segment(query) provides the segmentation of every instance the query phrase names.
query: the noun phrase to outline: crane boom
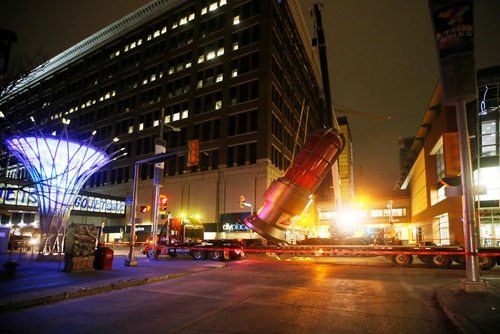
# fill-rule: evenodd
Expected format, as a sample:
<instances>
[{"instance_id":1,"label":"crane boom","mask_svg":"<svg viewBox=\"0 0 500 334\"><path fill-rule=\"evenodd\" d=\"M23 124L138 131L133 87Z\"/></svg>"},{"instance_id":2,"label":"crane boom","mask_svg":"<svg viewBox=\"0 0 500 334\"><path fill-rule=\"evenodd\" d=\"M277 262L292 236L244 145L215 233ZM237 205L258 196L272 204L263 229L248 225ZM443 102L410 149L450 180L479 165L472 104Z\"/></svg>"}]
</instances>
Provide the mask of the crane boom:
<instances>
[{"instance_id":1,"label":"crane boom","mask_svg":"<svg viewBox=\"0 0 500 334\"><path fill-rule=\"evenodd\" d=\"M324 121L327 128L334 128L334 117L332 105L332 99L330 89L329 74L327 56L326 45L324 33L322 24L322 20L319 3L314 3L313 8L316 24L317 44L320 61L320 65L324 95L325 103L327 111Z\"/></svg>"}]
</instances>

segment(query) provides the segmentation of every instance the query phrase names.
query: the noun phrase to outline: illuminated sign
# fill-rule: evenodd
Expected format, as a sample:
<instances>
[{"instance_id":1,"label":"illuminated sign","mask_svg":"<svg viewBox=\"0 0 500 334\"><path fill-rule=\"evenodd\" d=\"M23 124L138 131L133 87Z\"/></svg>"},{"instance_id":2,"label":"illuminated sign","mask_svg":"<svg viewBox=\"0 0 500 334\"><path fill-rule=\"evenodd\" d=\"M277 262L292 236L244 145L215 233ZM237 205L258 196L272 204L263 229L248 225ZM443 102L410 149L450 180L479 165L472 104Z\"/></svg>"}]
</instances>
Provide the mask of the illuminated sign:
<instances>
[{"instance_id":1,"label":"illuminated sign","mask_svg":"<svg viewBox=\"0 0 500 334\"><path fill-rule=\"evenodd\" d=\"M223 232L247 232L251 230L242 222L250 213L246 212L239 212L237 213L226 213L220 215L220 226Z\"/></svg>"},{"instance_id":2,"label":"illuminated sign","mask_svg":"<svg viewBox=\"0 0 500 334\"><path fill-rule=\"evenodd\" d=\"M125 201L115 200L89 196L81 195L77 195L74 200L71 209L90 212L97 212L117 214L125 214ZM19 186L6 184L0 184L0 204L22 206L38 207L38 197L34 188L29 188L17 189Z\"/></svg>"},{"instance_id":3,"label":"illuminated sign","mask_svg":"<svg viewBox=\"0 0 500 334\"><path fill-rule=\"evenodd\" d=\"M231 223L226 223L224 224L223 224L222 228L224 232L245 232L250 230L246 225L239 223L235 223L229 224Z\"/></svg>"}]
</instances>

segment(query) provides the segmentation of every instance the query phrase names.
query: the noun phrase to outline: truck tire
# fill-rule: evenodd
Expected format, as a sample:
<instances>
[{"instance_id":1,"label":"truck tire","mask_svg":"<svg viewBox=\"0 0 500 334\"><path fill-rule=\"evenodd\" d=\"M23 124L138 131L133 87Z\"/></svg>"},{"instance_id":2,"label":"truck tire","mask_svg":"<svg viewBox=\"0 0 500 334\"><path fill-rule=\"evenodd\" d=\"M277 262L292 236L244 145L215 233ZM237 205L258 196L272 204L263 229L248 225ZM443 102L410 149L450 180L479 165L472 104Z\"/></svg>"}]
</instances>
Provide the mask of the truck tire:
<instances>
[{"instance_id":1,"label":"truck tire","mask_svg":"<svg viewBox=\"0 0 500 334\"><path fill-rule=\"evenodd\" d=\"M171 257L175 257L177 256L175 247L174 249L169 248L168 251L168 255Z\"/></svg>"},{"instance_id":2,"label":"truck tire","mask_svg":"<svg viewBox=\"0 0 500 334\"><path fill-rule=\"evenodd\" d=\"M393 255L391 260L394 265L402 267L410 267L413 262L413 257L412 255L404 254L397 254Z\"/></svg>"},{"instance_id":3,"label":"truck tire","mask_svg":"<svg viewBox=\"0 0 500 334\"><path fill-rule=\"evenodd\" d=\"M229 254L230 261L231 260L236 260L240 258L241 258L241 254L234 251L230 251Z\"/></svg>"},{"instance_id":4,"label":"truck tire","mask_svg":"<svg viewBox=\"0 0 500 334\"><path fill-rule=\"evenodd\" d=\"M438 254L436 255L432 255L432 265L439 268L448 268L451 266L452 262L451 258L449 256L445 255Z\"/></svg>"},{"instance_id":5,"label":"truck tire","mask_svg":"<svg viewBox=\"0 0 500 334\"><path fill-rule=\"evenodd\" d=\"M206 260L207 254L208 253L204 250L200 249L193 249L192 252L192 258L197 261L202 260Z\"/></svg>"},{"instance_id":6,"label":"truck tire","mask_svg":"<svg viewBox=\"0 0 500 334\"><path fill-rule=\"evenodd\" d=\"M219 250L211 250L209 253L209 258L214 261L223 261L224 259L224 255L223 251Z\"/></svg>"},{"instance_id":7,"label":"truck tire","mask_svg":"<svg viewBox=\"0 0 500 334\"><path fill-rule=\"evenodd\" d=\"M489 270L491 269L497 264L496 261L495 257L491 256L479 256L478 260L479 262L479 266L481 270Z\"/></svg>"}]
</instances>

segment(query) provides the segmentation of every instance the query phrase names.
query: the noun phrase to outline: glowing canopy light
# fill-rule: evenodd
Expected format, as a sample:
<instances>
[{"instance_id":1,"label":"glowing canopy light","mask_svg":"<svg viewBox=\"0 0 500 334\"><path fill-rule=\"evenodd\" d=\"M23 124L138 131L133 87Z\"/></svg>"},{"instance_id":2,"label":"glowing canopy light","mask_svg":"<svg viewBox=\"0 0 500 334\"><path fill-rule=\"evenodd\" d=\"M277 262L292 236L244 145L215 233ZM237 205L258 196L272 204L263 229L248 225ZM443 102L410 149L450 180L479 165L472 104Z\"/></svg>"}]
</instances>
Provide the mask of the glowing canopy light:
<instances>
[{"instance_id":1,"label":"glowing canopy light","mask_svg":"<svg viewBox=\"0 0 500 334\"><path fill-rule=\"evenodd\" d=\"M34 184L39 200L40 225L42 236L39 252L47 254L62 250L62 243L70 211L75 198L86 181L94 172L109 162L110 158L106 153L84 143L68 140L62 137L14 136L6 139L5 144L25 167Z\"/></svg>"}]
</instances>

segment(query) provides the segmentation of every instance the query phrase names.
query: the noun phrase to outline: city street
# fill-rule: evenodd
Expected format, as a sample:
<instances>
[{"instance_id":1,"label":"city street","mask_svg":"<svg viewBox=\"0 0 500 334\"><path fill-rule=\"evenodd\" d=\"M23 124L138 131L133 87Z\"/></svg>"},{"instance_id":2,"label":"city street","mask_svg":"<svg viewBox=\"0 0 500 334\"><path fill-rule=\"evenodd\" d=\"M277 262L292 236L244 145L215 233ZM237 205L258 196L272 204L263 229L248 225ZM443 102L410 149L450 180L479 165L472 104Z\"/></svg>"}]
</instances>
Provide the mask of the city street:
<instances>
[{"instance_id":1,"label":"city street","mask_svg":"<svg viewBox=\"0 0 500 334\"><path fill-rule=\"evenodd\" d=\"M340 257L331 259L291 258L278 260L260 255L252 255L248 258L233 262L227 262L225 267L197 273L170 280L18 311L0 314L1 333L136 333L140 332L167 333L332 333L450 333L458 331L441 310L435 299L436 288L463 278L466 272L462 269L430 269L418 265L412 268L396 268L382 257ZM483 274L495 277L500 276L498 269ZM160 261L184 261L180 259L164 258Z\"/></svg>"}]
</instances>

